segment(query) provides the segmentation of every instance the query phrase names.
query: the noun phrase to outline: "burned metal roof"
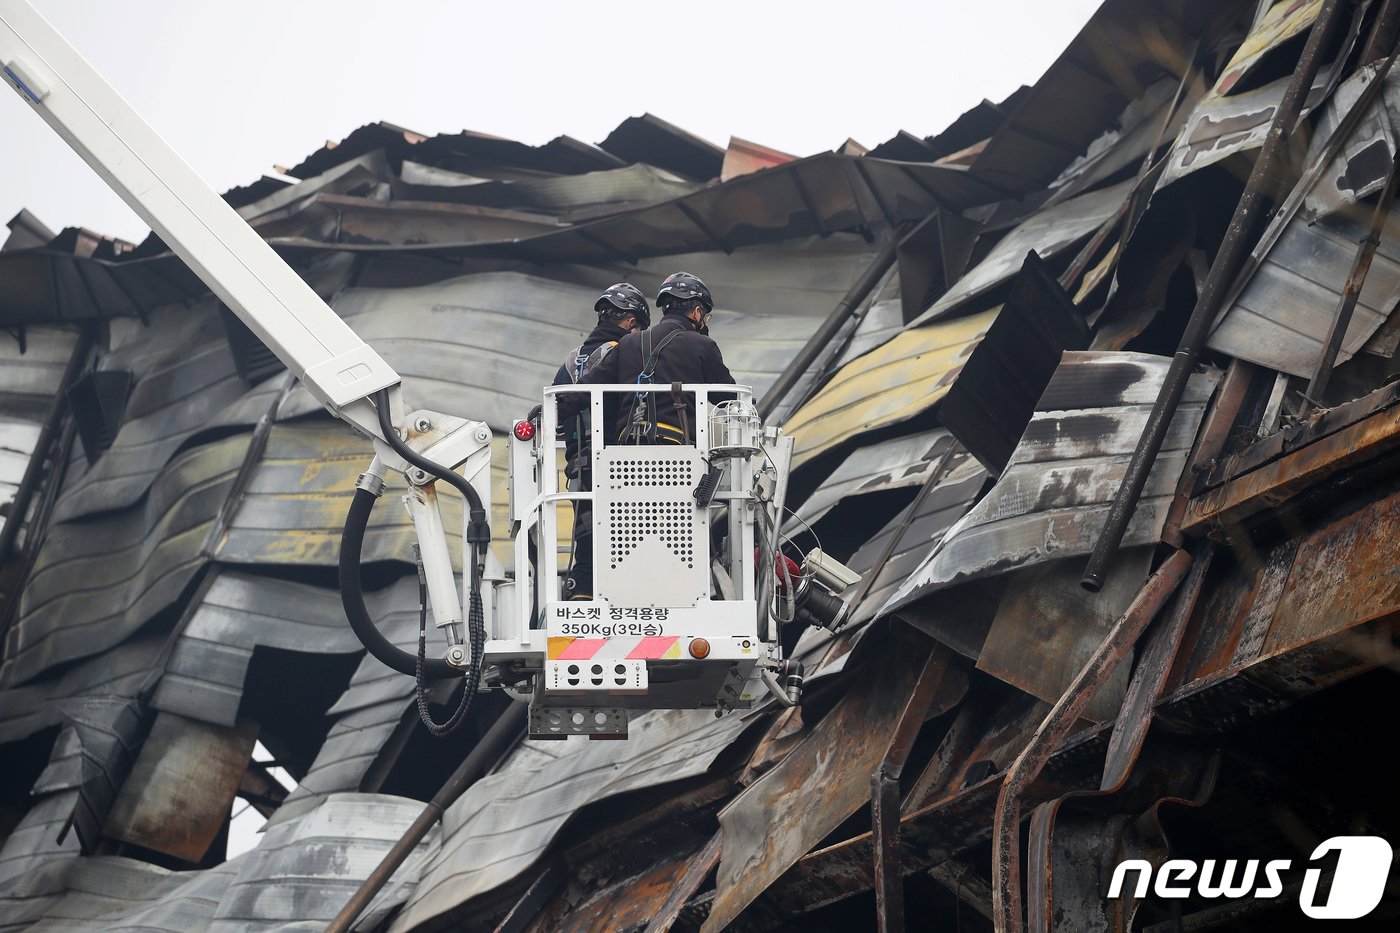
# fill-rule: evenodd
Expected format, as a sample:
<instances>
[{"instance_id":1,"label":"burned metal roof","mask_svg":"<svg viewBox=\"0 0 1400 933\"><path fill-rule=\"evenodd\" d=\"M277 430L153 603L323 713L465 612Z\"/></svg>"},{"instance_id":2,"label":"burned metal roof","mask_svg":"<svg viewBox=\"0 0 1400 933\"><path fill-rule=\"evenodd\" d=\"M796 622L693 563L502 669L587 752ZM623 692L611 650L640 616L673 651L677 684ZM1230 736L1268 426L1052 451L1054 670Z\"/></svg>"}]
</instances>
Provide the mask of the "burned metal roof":
<instances>
[{"instance_id":1,"label":"burned metal roof","mask_svg":"<svg viewBox=\"0 0 1400 933\"><path fill-rule=\"evenodd\" d=\"M1166 370L1166 361L1159 357L1127 353L1067 352L1042 397L1007 467L988 494L931 551L920 568L910 575L880 611L889 612L955 583L1089 551L1101 527L1111 497ZM1217 376L1204 372L1193 377L1163 449L1150 474L1146 492L1135 512L1125 544L1147 544L1158 537Z\"/></svg>"},{"instance_id":2,"label":"burned metal roof","mask_svg":"<svg viewBox=\"0 0 1400 933\"><path fill-rule=\"evenodd\" d=\"M739 139L724 150L650 115L628 119L599 146L562 136L540 147L468 132L433 137L374 123L227 198L404 378L409 403L484 420L495 430L492 479L502 489L504 434L588 328L597 291L625 279L649 292L676 267L702 275L718 299L713 331L733 372L763 394L834 309L842 313L772 416L798 441L785 533L800 544L812 536L862 574L845 628L804 632L792 656L807 665L804 703L718 719L701 710L638 716L627 743L529 741L500 752L374 897L359 930L604 928L651 920L654 926L861 928L874 910L982 930L1023 881L1039 915L1078 929L1106 900L1077 853L1139 851L1127 825L1161 836L1152 854L1247 858L1288 845L1280 820L1311 834L1396 833L1385 782L1364 766L1371 718L1391 696L1400 484L1388 455L1400 437L1394 373L1393 229L1384 228L1332 394L1363 396L1324 411L1299 393L1394 150L1385 3L1346 9L1313 83L1308 148L1255 252L1170 425L1104 589L1089 598L1077 580L1213 260L1237 247L1225 223L1306 38L1334 4L1111 0L1033 88L971 111L946 131L797 159ZM457 741L433 744L414 718L413 682L358 654L344 626L332 569L348 494L371 452L234 327L192 273L154 236L135 249L84 230L54 235L21 217L0 267L0 499L31 462L42 466L12 558L0 562L0 623L7 631L0 694L0 930L323 928L510 702L486 693ZM386 502L366 537L368 608L395 644L416 644L417 605L407 517ZM75 346L79 372L131 373L108 447L91 463L74 438L82 404L58 393ZM987 840L1016 834L997 798L1002 786L1031 828L1027 864L989 857ZM222 831L245 801L270 818L253 851L227 859ZM1135 644L1113 639L1165 586L1152 563L1170 553L1176 589ZM249 753L255 733L299 785L283 794ZM1297 908L1257 898L1257 929L1287 929ZM1175 920L1170 905L1150 896L1135 906L1137 928ZM1054 307L1020 294L1029 250ZM1185 799L1166 838L1151 816L1165 799ZM495 552L509 567L504 503L494 503ZM1220 905L1192 897L1175 905L1189 925ZM1290 755L1298 734L1317 738L1318 755ZM1023 783L1027 755L1047 762L1038 782Z\"/></svg>"}]
</instances>

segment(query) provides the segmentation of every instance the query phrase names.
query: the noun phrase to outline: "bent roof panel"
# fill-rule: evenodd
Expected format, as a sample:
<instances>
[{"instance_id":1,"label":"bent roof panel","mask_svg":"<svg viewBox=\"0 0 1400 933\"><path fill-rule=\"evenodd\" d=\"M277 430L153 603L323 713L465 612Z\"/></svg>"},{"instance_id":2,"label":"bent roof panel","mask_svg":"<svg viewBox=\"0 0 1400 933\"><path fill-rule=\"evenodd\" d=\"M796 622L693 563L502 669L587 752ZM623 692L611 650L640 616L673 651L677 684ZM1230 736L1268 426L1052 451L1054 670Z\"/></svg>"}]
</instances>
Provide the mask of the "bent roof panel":
<instances>
[{"instance_id":1,"label":"bent roof panel","mask_svg":"<svg viewBox=\"0 0 1400 933\"><path fill-rule=\"evenodd\" d=\"M1239 358L1300 377L1309 378L1317 366L1360 241L1369 233L1371 206L1341 211L1310 222L1295 216L1232 305L1225 310L1208 340L1209 347ZM1393 311L1400 297L1400 210L1390 211L1336 360L1343 363L1360 350Z\"/></svg>"},{"instance_id":2,"label":"bent roof panel","mask_svg":"<svg viewBox=\"0 0 1400 933\"><path fill-rule=\"evenodd\" d=\"M7 636L4 668L0 673L0 683L10 686L25 682L55 664L88 656L119 644L158 611L173 603L207 556L204 549L209 531L226 500L249 445L249 437L243 434L186 451L175 458L162 471L146 498L134 507L91 521L62 523L49 529L21 598L18 619Z\"/></svg>"},{"instance_id":3,"label":"bent roof panel","mask_svg":"<svg viewBox=\"0 0 1400 933\"><path fill-rule=\"evenodd\" d=\"M543 853L568 818L585 805L627 791L656 786L706 772L715 757L747 727L749 721L733 715L717 719L707 710L650 711L631 720L628 742L572 742L563 757L538 761L531 769L508 768L479 780L450 807L443 819L443 841L422 872L422 880L408 905L389 928L393 931L410 930L518 876Z\"/></svg>"},{"instance_id":4,"label":"bent roof panel","mask_svg":"<svg viewBox=\"0 0 1400 933\"><path fill-rule=\"evenodd\" d=\"M879 611L886 614L948 586L1053 559L1088 553L1097 539L1171 359L1139 353L1066 352L1008 466L993 488L931 552ZM1127 530L1122 548L1158 541L1166 512L1218 376L1214 371L1192 375Z\"/></svg>"},{"instance_id":5,"label":"bent roof panel","mask_svg":"<svg viewBox=\"0 0 1400 933\"><path fill-rule=\"evenodd\" d=\"M997 308L981 313L928 326L909 328L878 348L846 365L820 390L789 417L783 429L795 439L794 466L802 464L835 445L867 431L901 422L932 407L943 397L962 364L996 317Z\"/></svg>"},{"instance_id":6,"label":"bent roof panel","mask_svg":"<svg viewBox=\"0 0 1400 933\"><path fill-rule=\"evenodd\" d=\"M1088 193L1037 212L1003 237L981 262L966 273L927 310L912 323L916 327L946 316L966 302L1005 282L1019 271L1028 251L1035 250L1043 259L1053 255L1095 230L1112 217L1125 202L1136 183L1133 178L1107 188Z\"/></svg>"},{"instance_id":7,"label":"bent roof panel","mask_svg":"<svg viewBox=\"0 0 1400 933\"><path fill-rule=\"evenodd\" d=\"M150 330L142 326L127 342L102 358L100 369L132 372L136 381L126 402L124 418L111 447L76 481L66 486L55 507L54 520L60 522L99 512L130 507L145 495L158 473L183 442L247 392L249 386L239 377L217 313L216 303L212 299L195 308L166 306L150 317Z\"/></svg>"},{"instance_id":8,"label":"bent roof panel","mask_svg":"<svg viewBox=\"0 0 1400 933\"><path fill-rule=\"evenodd\" d=\"M263 646L313 654L356 654L363 648L346 622L338 591L230 570L224 570L215 579L178 639L151 703L155 708L217 725L232 726L237 721L247 667L255 648ZM416 602L416 595L401 586L394 589L401 606ZM372 618L380 600L369 597Z\"/></svg>"}]
</instances>

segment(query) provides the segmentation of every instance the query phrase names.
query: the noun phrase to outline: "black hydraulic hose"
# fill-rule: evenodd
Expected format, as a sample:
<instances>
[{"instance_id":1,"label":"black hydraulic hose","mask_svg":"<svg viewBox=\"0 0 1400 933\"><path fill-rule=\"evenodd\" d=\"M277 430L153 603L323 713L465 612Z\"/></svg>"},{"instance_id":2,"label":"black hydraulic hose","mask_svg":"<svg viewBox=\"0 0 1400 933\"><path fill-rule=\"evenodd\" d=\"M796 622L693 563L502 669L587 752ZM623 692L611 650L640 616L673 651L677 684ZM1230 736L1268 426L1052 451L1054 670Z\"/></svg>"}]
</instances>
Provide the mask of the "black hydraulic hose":
<instances>
[{"instance_id":1,"label":"black hydraulic hose","mask_svg":"<svg viewBox=\"0 0 1400 933\"><path fill-rule=\"evenodd\" d=\"M352 629L366 649L376 658L393 670L409 676L416 676L418 661L416 656L395 646L374 625L365 605L359 572L364 535L370 513L377 498L375 494L363 488L357 488L345 522L339 557L339 584L344 608ZM423 676L429 679L444 679L460 677L462 673L441 659L424 659Z\"/></svg>"},{"instance_id":2,"label":"black hydraulic hose","mask_svg":"<svg viewBox=\"0 0 1400 933\"><path fill-rule=\"evenodd\" d=\"M473 544L490 542L490 533L482 500L473 486L461 475L432 461L410 448L399 436L393 426L389 409L389 393L387 389L376 393L376 406L381 432L389 446L410 464L450 484L460 492L469 504L471 524L481 522L485 527L485 539L477 542L470 525L468 531L468 541Z\"/></svg>"}]
</instances>

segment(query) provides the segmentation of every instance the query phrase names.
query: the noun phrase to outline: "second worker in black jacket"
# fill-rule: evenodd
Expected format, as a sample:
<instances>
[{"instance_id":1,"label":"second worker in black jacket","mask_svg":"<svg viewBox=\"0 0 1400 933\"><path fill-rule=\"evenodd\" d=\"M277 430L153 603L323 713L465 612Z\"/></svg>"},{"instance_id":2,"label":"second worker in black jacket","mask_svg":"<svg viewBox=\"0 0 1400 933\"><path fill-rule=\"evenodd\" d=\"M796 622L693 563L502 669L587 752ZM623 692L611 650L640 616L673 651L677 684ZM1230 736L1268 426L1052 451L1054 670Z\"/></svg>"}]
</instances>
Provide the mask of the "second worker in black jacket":
<instances>
[{"instance_id":1,"label":"second worker in black jacket","mask_svg":"<svg viewBox=\"0 0 1400 933\"><path fill-rule=\"evenodd\" d=\"M663 313L662 320L648 330L630 333L579 382L583 384L604 384L650 382L659 387L658 391L608 400L604 408L613 423L612 441L683 443L694 441L696 412L693 396L686 393L679 408L667 387L673 383L734 384L734 380L715 341L706 334L714 302L708 289L698 277L681 271L666 278L655 301ZM574 395L560 398L560 421L583 406L587 397ZM734 393L713 393L711 403L733 398ZM654 408L647 408L643 397L649 394L654 400Z\"/></svg>"}]
</instances>

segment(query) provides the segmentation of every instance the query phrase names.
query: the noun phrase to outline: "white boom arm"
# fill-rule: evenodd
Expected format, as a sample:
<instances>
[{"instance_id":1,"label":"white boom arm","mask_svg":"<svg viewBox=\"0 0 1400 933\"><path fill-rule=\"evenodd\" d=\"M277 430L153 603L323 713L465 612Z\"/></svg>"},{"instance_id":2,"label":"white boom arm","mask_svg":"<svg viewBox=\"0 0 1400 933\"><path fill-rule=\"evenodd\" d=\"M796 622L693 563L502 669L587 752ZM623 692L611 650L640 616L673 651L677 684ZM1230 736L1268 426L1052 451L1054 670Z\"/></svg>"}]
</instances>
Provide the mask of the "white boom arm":
<instances>
[{"instance_id":1,"label":"white boom arm","mask_svg":"<svg viewBox=\"0 0 1400 933\"><path fill-rule=\"evenodd\" d=\"M482 424L420 411L406 418L397 373L367 345L195 171L191 168L26 0L0 0L0 74L53 130L98 173L234 313L277 355L328 410L374 441L377 458L361 485L378 495L383 465L404 472L413 491L405 500L418 531L435 614L453 646L461 642L461 611L454 591L453 572L435 496L430 488L433 476L410 466L385 436L371 395L389 389L389 422L402 432L404 444L424 451L427 459L447 469L466 462L468 479L481 501L489 503L489 430ZM443 431L444 424L452 424L455 434Z\"/></svg>"},{"instance_id":2,"label":"white boom arm","mask_svg":"<svg viewBox=\"0 0 1400 933\"><path fill-rule=\"evenodd\" d=\"M0 0L0 64L5 78L35 110L302 381L323 405L365 434L383 440L368 396L400 383L399 375L359 338L228 204L224 202L26 0ZM384 448L379 452L392 463L399 458Z\"/></svg>"}]
</instances>

